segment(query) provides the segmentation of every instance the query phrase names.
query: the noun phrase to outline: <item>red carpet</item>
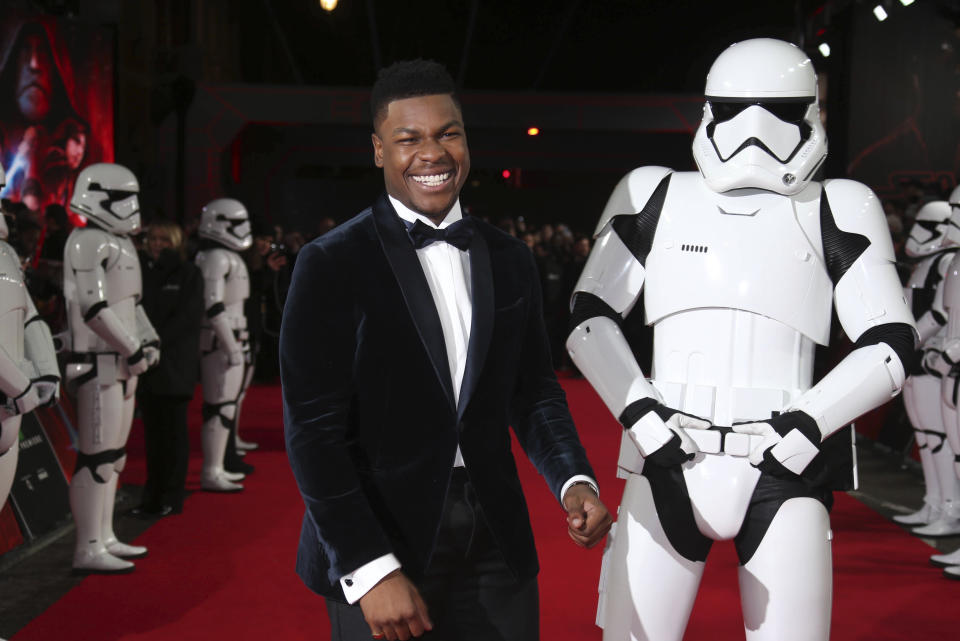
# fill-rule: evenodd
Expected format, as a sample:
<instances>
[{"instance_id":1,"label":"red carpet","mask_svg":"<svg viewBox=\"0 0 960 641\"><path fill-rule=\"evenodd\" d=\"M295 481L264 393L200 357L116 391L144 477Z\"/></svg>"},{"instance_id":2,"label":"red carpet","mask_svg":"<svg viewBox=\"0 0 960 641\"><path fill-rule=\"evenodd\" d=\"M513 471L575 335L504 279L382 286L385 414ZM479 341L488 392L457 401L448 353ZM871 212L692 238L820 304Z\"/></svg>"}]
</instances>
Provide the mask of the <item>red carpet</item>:
<instances>
[{"instance_id":1,"label":"red carpet","mask_svg":"<svg viewBox=\"0 0 960 641\"><path fill-rule=\"evenodd\" d=\"M248 459L258 468L241 495L195 493L188 499L182 515L162 519L135 542L149 546L152 555L137 562L137 572L123 577L89 577L14 637L12 641L60 641L67 638L88 641L239 641L271 639L317 641L329 638L324 603L303 586L292 570L303 508L283 452L279 387L255 387L250 391L240 426L244 437L262 444ZM943 581L938 570L926 565L932 549L845 495L838 495L833 517L835 564L833 640L890 640L956 638L960 617L955 605L960 595L960 582ZM521 456L520 471L527 492L541 560L542 639L563 641L600 640L600 631L593 625L600 550L583 551L567 539L564 515L533 468ZM743 639L736 581L736 561L731 544L714 545L686 639ZM620 430L586 381L563 381L584 442L598 473L604 500L613 509L623 485L613 477ZM122 479L129 483L143 483L141 428L135 426L128 469ZM188 485L195 490L199 479L199 445L196 438ZM198 436L199 403L193 409L193 433Z\"/></svg>"}]
</instances>

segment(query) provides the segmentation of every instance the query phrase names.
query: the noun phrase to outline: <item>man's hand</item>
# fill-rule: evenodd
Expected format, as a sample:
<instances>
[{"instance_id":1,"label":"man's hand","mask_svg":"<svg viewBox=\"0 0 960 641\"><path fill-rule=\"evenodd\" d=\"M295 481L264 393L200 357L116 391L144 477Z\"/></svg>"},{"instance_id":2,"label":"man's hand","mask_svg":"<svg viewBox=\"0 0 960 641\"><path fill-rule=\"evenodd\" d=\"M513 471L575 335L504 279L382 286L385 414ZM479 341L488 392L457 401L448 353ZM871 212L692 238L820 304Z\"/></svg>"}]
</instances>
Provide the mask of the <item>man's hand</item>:
<instances>
[{"instance_id":1,"label":"man's hand","mask_svg":"<svg viewBox=\"0 0 960 641\"><path fill-rule=\"evenodd\" d=\"M269 269L275 272L277 272L287 265L288 261L286 255L278 250L269 254L266 259L266 263Z\"/></svg>"},{"instance_id":2,"label":"man's hand","mask_svg":"<svg viewBox=\"0 0 960 641\"><path fill-rule=\"evenodd\" d=\"M389 641L399 640L404 641L412 637L418 637L433 627L428 615L427 607L413 583L398 569L386 576L375 586L360 598L359 603L365 618L375 638L382 634Z\"/></svg>"},{"instance_id":3,"label":"man's hand","mask_svg":"<svg viewBox=\"0 0 960 641\"><path fill-rule=\"evenodd\" d=\"M589 485L578 483L571 486L564 495L562 503L567 511L568 533L577 545L588 548L592 547L601 541L611 528L612 518L608 511Z\"/></svg>"}]
</instances>

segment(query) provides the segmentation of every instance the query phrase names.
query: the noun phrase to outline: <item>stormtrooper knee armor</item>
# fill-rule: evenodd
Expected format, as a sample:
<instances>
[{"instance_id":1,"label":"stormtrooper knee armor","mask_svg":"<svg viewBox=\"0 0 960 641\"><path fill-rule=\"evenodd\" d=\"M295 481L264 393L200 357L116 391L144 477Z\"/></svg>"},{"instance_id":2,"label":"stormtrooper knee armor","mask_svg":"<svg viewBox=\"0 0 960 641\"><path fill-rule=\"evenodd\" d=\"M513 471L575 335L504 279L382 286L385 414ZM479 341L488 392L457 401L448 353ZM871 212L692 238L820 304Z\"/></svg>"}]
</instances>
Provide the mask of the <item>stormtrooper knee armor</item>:
<instances>
[{"instance_id":1,"label":"stormtrooper knee armor","mask_svg":"<svg viewBox=\"0 0 960 641\"><path fill-rule=\"evenodd\" d=\"M201 331L201 371L204 405L204 422L202 430L203 456L202 488L209 491L234 492L244 489L238 482L244 475L224 470L224 458L235 431L241 397L244 390L245 374L250 364L249 340L243 302L249 295L249 279L246 265L238 253L252 246L252 236L247 211L241 203L233 199L221 198L208 203L202 211L199 235L205 241L195 260L204 278L205 319Z\"/></svg>"},{"instance_id":2,"label":"stormtrooper knee armor","mask_svg":"<svg viewBox=\"0 0 960 641\"><path fill-rule=\"evenodd\" d=\"M895 270L892 244L880 203L868 188L851 180L812 181L827 152L818 110L816 77L810 59L796 46L767 38L733 44L718 57L707 76L705 113L692 147L700 173L682 173L659 167L636 168L617 185L597 226L595 245L575 289L567 350L624 428L618 468L627 481L601 600L605 640L682 638L711 542L733 538L740 560L740 591L748 640L827 639L830 624L831 566L828 490L805 481L826 475L820 448L828 436L898 393L906 377L903 364L914 349L916 329ZM621 323L643 294L647 323L654 326L653 369L647 381L622 334ZM817 384L813 380L813 349L828 342L833 302L840 322L856 348Z\"/></svg>"},{"instance_id":3,"label":"stormtrooper knee armor","mask_svg":"<svg viewBox=\"0 0 960 641\"><path fill-rule=\"evenodd\" d=\"M38 407L55 403L59 396L59 372L53 343L49 327L41 320L27 291L16 252L7 242L8 230L4 217L0 214L0 306L0 509L5 504L14 480L18 454L18 441L22 415ZM0 166L0 188L5 184L4 172Z\"/></svg>"},{"instance_id":4,"label":"stormtrooper knee armor","mask_svg":"<svg viewBox=\"0 0 960 641\"><path fill-rule=\"evenodd\" d=\"M128 559L145 556L147 549L119 542L113 531L113 509L118 476L125 463L125 444L130 431L137 376L159 361L159 339L141 306L141 276L137 252L129 236L140 229L137 177L118 164L102 163L89 166L79 173L70 206L73 212L85 217L88 226L71 231L64 251L64 293L68 315L70 350L65 376L68 387L77 395L79 453L70 488L70 502L78 534L73 563L75 573L122 573L134 570Z\"/></svg>"}]
</instances>

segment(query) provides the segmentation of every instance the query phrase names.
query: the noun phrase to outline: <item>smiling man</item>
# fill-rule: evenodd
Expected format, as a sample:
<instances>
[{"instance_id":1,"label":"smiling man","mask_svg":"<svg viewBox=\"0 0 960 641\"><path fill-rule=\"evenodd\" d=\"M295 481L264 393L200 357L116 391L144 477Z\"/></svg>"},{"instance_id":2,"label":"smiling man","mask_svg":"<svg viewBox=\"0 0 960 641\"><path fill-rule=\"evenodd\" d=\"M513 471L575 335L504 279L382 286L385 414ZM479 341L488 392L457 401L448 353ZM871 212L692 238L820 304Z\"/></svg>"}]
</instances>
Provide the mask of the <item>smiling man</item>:
<instances>
[{"instance_id":1,"label":"smiling man","mask_svg":"<svg viewBox=\"0 0 960 641\"><path fill-rule=\"evenodd\" d=\"M287 452L306 506L296 568L308 587L326 598L334 640L427 638L525 641L538 639L537 559L527 511L512 454L508 427L512 425L519 441L567 513L568 532L576 544L589 547L603 539L611 518L597 496L593 475L551 366L534 259L526 246L493 227L463 216L458 196L471 168L463 118L450 75L437 63L419 60L398 63L381 71L372 92L374 161L383 170L386 192L366 211L306 246L299 255L284 313L280 342Z\"/></svg>"}]
</instances>

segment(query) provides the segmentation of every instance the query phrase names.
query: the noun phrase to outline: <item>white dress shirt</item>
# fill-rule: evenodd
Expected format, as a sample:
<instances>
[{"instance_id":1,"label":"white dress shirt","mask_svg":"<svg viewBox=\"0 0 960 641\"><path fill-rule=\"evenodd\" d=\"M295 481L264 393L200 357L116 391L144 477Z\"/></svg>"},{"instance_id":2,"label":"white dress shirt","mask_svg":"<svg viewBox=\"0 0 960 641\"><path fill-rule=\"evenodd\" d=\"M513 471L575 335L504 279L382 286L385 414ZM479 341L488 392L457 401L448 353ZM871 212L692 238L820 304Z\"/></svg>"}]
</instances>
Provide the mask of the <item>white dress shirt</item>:
<instances>
[{"instance_id":1,"label":"white dress shirt","mask_svg":"<svg viewBox=\"0 0 960 641\"><path fill-rule=\"evenodd\" d=\"M462 251L447 242L436 241L416 251L440 319L452 382L455 405L458 401L466 363L472 320L471 266L468 250ZM392 554L387 554L372 561L340 579L347 602L353 604L389 573L401 567L397 558ZM436 225L428 218L411 210L390 195L390 201L400 218L412 224L419 220L429 227L443 229L463 218L459 199L440 224ZM587 476L577 475L566 481L561 492L562 498L570 486L578 481L586 481L596 490L596 482ZM465 465L458 445L452 465L457 468Z\"/></svg>"}]
</instances>

